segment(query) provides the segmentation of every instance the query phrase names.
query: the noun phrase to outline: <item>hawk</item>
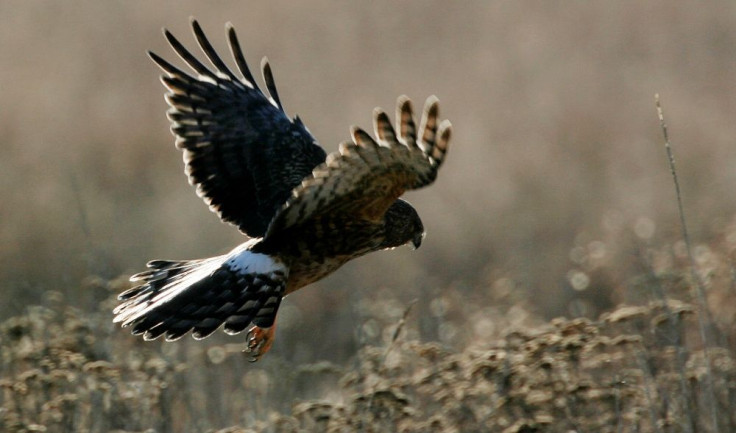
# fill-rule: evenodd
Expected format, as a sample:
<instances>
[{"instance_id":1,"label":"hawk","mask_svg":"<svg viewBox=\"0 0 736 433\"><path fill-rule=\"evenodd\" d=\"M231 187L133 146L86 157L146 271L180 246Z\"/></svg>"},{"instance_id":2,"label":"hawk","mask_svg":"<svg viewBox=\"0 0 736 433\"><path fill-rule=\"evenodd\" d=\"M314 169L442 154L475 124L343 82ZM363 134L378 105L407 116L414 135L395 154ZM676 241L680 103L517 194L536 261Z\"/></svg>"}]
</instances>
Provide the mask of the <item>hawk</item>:
<instances>
[{"instance_id":1,"label":"hawk","mask_svg":"<svg viewBox=\"0 0 736 433\"><path fill-rule=\"evenodd\" d=\"M225 255L210 258L178 261L154 260L147 263L148 270L131 276L131 281L140 284L118 295L121 302L114 310L114 321L151 341L163 335L169 342L191 332L195 339L205 338L222 326L227 334L236 334L248 329L246 350L255 362L272 346L277 309L285 296L332 273L347 261L374 251L389 249L410 243L419 248L424 235L423 224L413 206L399 198L403 192L432 184L447 152L451 131L450 122L438 120L438 100L433 95L427 99L417 132L410 100L404 96L398 97L395 131L386 113L376 108L373 116L375 139L359 127L352 127L352 142L341 143L337 152L327 155L298 117L289 118L283 109L267 59L260 65L267 92L262 92L247 65L232 24L226 26L230 50L241 77L232 72L213 48L196 20L191 22L198 45L214 69L201 63L166 29L164 35L174 50L195 74L186 73L152 52L148 55L166 73L160 78L167 89L168 115L178 148L182 150L188 179L213 212L251 238Z\"/></svg>"}]
</instances>

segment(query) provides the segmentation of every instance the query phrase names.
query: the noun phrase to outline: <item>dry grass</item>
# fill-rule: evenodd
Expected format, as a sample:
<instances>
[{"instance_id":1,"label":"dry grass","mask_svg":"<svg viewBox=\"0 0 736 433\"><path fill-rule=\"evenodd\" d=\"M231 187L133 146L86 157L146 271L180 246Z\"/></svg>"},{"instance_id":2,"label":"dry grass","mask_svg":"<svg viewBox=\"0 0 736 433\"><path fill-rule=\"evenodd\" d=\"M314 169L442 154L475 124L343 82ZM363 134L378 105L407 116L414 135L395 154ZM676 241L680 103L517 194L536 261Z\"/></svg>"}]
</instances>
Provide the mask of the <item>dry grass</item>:
<instances>
[{"instance_id":1,"label":"dry grass","mask_svg":"<svg viewBox=\"0 0 736 433\"><path fill-rule=\"evenodd\" d=\"M671 249L648 249L641 264L648 272L632 277L627 290L641 301L620 306L594 319L556 319L546 323L503 293L503 287L488 288L496 293L498 310L470 306L463 300L450 297L434 299L429 309L448 344L417 341L417 327L426 312L414 311L401 323L402 309L385 316L379 314L365 319L363 329L378 328L383 345L364 345L348 362L295 363L277 350L256 365L245 362L242 341L210 342L144 343L110 326L108 310L114 302L112 296L102 301L99 309L86 312L66 304L60 292L47 292L44 306L27 307L26 312L0 324L1 384L0 430L11 432L123 431L338 432L496 432L714 432L709 413L715 407L721 432L736 429L736 418L731 408L736 401L736 360L733 355L736 304L729 257L716 249L700 255L699 270L705 278L719 342L709 346L710 374L696 327L698 308L690 302L692 289L687 267L664 263L659 256ZM128 286L125 281L89 280L85 289L110 295ZM373 313L384 311L395 300L382 299L364 303ZM716 390L711 397L703 388L707 378ZM462 307L466 314L453 314Z\"/></svg>"}]
</instances>

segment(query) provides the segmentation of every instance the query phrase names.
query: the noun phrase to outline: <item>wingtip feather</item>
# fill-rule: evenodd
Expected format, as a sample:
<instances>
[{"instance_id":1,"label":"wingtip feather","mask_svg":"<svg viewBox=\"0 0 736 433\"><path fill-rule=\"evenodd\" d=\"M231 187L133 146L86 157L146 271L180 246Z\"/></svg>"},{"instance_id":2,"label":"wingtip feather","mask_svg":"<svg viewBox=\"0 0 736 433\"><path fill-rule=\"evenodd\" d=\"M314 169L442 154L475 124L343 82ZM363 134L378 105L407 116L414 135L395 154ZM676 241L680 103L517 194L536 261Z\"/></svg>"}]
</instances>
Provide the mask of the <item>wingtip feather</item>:
<instances>
[{"instance_id":1,"label":"wingtip feather","mask_svg":"<svg viewBox=\"0 0 736 433\"><path fill-rule=\"evenodd\" d=\"M432 154L435 144L437 133L437 123L439 112L439 101L436 96L433 95L428 97L424 106L419 129L421 136L421 143L428 154Z\"/></svg>"},{"instance_id":2,"label":"wingtip feather","mask_svg":"<svg viewBox=\"0 0 736 433\"><path fill-rule=\"evenodd\" d=\"M375 134L381 144L392 147L399 143L388 115L380 108L375 108L373 114Z\"/></svg>"},{"instance_id":3,"label":"wingtip feather","mask_svg":"<svg viewBox=\"0 0 736 433\"><path fill-rule=\"evenodd\" d=\"M407 104L411 105L411 101L409 97L407 95L403 94L397 98L397 107L402 107L406 104Z\"/></svg>"},{"instance_id":4,"label":"wingtip feather","mask_svg":"<svg viewBox=\"0 0 736 433\"><path fill-rule=\"evenodd\" d=\"M280 100L270 64L268 59L265 55L261 61L261 69L263 78L271 100L281 111L284 111Z\"/></svg>"},{"instance_id":5,"label":"wingtip feather","mask_svg":"<svg viewBox=\"0 0 736 433\"><path fill-rule=\"evenodd\" d=\"M439 127L438 138L430 156L436 161L438 165L442 164L448 149L452 134L452 123L446 119L440 123Z\"/></svg>"},{"instance_id":6,"label":"wingtip feather","mask_svg":"<svg viewBox=\"0 0 736 433\"><path fill-rule=\"evenodd\" d=\"M439 103L439 99L436 95L432 94L426 100L424 105L437 104Z\"/></svg>"},{"instance_id":7,"label":"wingtip feather","mask_svg":"<svg viewBox=\"0 0 736 433\"><path fill-rule=\"evenodd\" d=\"M399 140L404 144L412 148L417 148L416 139L416 126L413 117L413 108L411 100L405 95L398 96L397 103L396 122L399 128Z\"/></svg>"},{"instance_id":8,"label":"wingtip feather","mask_svg":"<svg viewBox=\"0 0 736 433\"><path fill-rule=\"evenodd\" d=\"M259 90L259 88L250 70L246 61L239 42L236 31L232 23L228 22L226 25L229 47L232 55L236 63L237 67L247 83L254 89Z\"/></svg>"}]
</instances>

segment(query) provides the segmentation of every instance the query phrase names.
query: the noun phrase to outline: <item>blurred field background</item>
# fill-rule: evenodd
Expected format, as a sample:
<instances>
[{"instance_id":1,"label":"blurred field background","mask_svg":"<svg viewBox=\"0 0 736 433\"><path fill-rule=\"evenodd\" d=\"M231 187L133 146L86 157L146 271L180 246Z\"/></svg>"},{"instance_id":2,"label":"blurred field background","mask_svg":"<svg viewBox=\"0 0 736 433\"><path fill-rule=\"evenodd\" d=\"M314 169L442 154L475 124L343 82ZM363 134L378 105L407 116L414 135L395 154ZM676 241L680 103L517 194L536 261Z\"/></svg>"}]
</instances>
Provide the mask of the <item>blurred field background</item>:
<instances>
[{"instance_id":1,"label":"blurred field background","mask_svg":"<svg viewBox=\"0 0 736 433\"><path fill-rule=\"evenodd\" d=\"M220 223L188 186L168 126L159 72L144 53L149 49L175 61L159 29L167 27L189 47L194 47L188 17L197 17L217 49L226 54L224 22L233 22L252 68L268 55L287 113L299 115L329 153L347 138L350 124L369 127L375 105L392 111L397 96L406 93L419 104L431 93L441 98L441 115L454 123L452 150L435 186L407 196L422 215L428 235L418 252L403 248L366 257L349 264L329 278L287 298L274 348L255 372L324 361L344 366L369 345L385 345L410 300L418 299L406 321L407 341L437 342L447 349L464 350L501 334L508 324L540 324L556 316L595 318L622 302L635 303L647 298L636 281L650 271L682 270L685 259L673 189L653 100L655 91L661 94L677 158L686 211L698 263L707 269L716 257L727 275L735 243L736 133L736 2L717 1L700 4L685 1L403 2L193 2L0 1L0 275L4 296L0 320L28 313L30 305L45 305L58 313L70 304L106 335L106 357L130 346L172 360L187 350L206 351L216 344L241 343L238 337L164 345L140 342L109 324L110 296L125 285L117 278L141 270L148 259L204 257L225 252L244 239L235 229ZM305 384L309 392L277 392L290 383L276 374L259 402L264 417L270 409L286 410L294 398L325 398L336 395ZM715 299L724 324L734 313L721 302L731 293L727 277ZM224 415L201 428L223 427L243 421Z\"/></svg>"}]
</instances>

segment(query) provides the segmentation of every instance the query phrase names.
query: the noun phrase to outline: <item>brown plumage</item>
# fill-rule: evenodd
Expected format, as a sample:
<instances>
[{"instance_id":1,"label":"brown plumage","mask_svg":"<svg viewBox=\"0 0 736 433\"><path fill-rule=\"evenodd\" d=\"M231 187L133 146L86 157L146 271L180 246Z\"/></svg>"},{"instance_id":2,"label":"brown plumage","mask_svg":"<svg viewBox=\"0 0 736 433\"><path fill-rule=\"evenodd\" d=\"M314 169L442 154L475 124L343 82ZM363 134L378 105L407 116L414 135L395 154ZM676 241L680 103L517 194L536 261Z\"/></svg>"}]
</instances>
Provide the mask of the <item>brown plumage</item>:
<instances>
[{"instance_id":1,"label":"brown plumage","mask_svg":"<svg viewBox=\"0 0 736 433\"><path fill-rule=\"evenodd\" d=\"M425 230L415 208L399 198L404 191L432 184L449 145L451 123L438 120L438 100L433 96L427 99L418 130L414 122L411 102L404 95L398 99L396 116L397 134L385 112L374 110L375 139L359 128L352 128L352 141L341 144L338 152L327 155L297 117L289 119L283 109L269 65L264 59L262 70L269 96L260 90L248 68L233 28L227 25L230 49L242 78L235 75L217 55L196 21L191 21L198 44L215 69L204 66L167 30L164 34L176 53L198 74L191 76L151 52L150 56L166 74L161 79L170 92L165 96L171 108L168 112L177 146L183 150L187 176L201 197L221 219L236 226L251 239L224 255L207 259L180 261L156 260L148 263L149 270L130 277L139 285L121 294L114 320L151 340L165 334L166 340L175 340L191 331L195 338L204 338L222 326L227 333L236 334L250 326L247 349L256 361L271 345L276 314L282 297L331 273L347 261L373 251L396 247L411 242L418 248Z\"/></svg>"}]
</instances>

